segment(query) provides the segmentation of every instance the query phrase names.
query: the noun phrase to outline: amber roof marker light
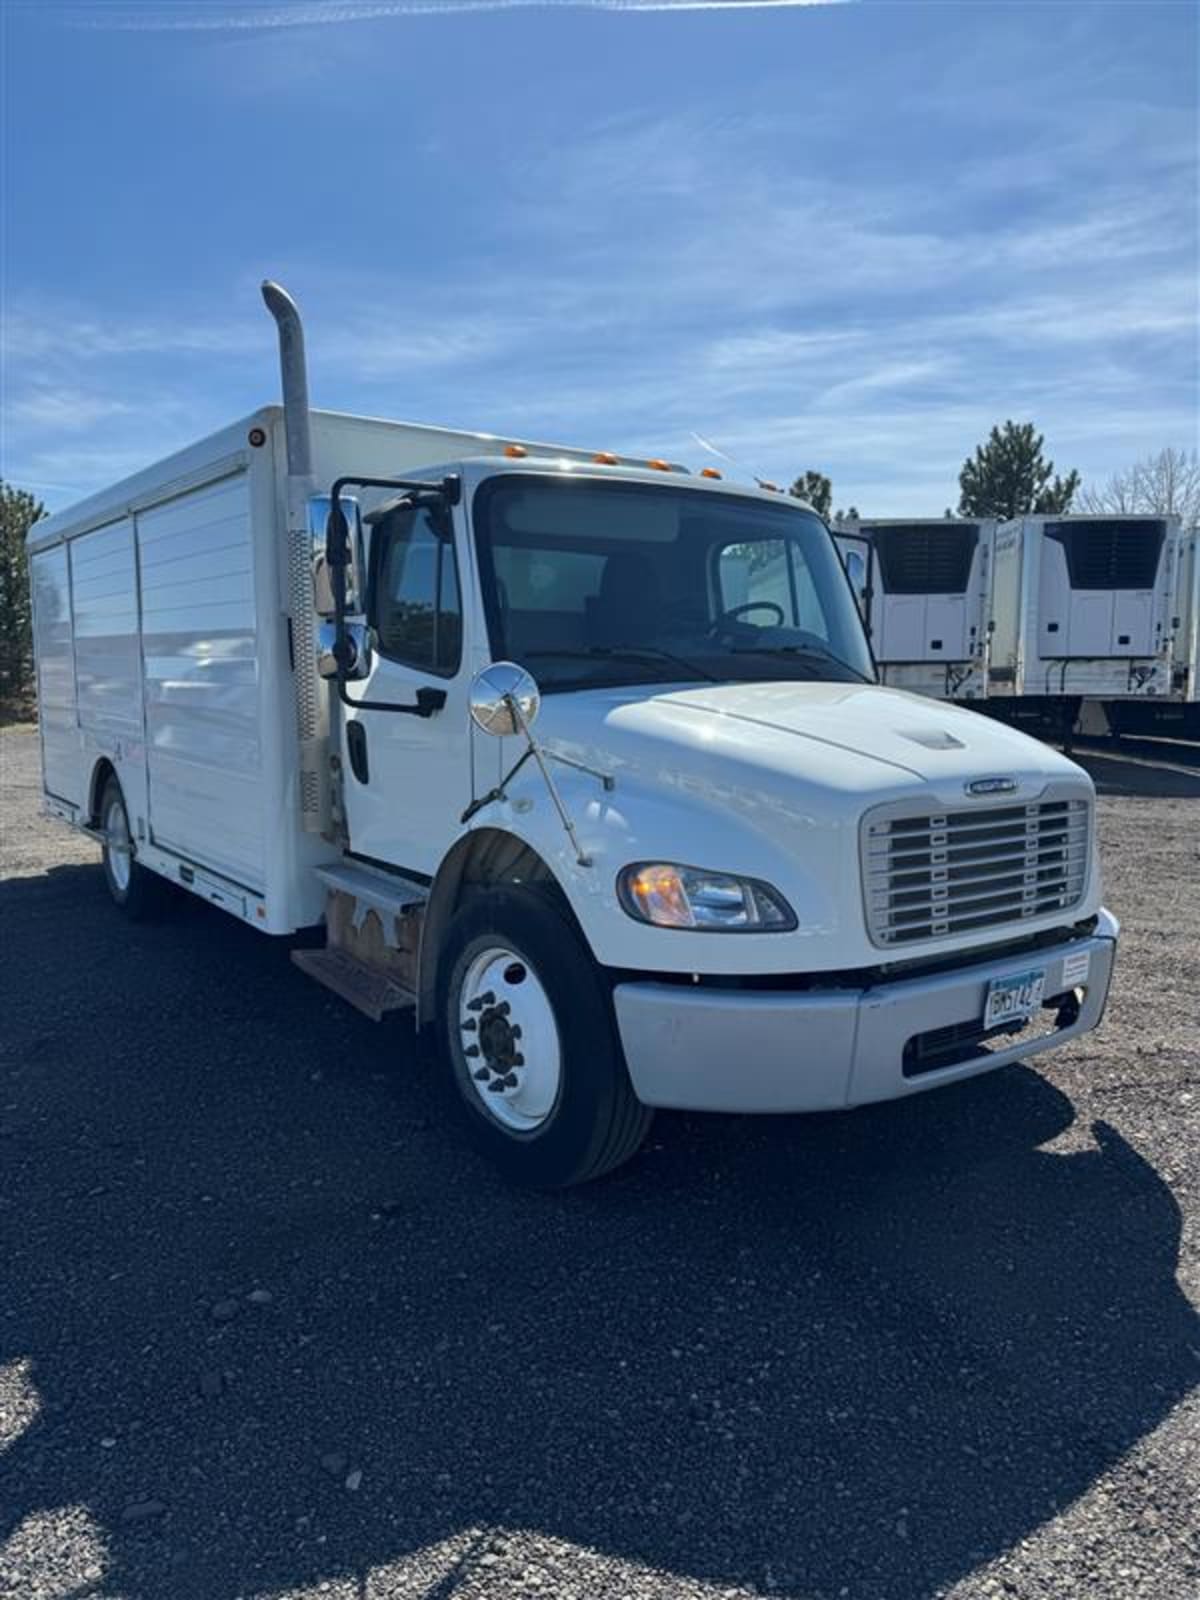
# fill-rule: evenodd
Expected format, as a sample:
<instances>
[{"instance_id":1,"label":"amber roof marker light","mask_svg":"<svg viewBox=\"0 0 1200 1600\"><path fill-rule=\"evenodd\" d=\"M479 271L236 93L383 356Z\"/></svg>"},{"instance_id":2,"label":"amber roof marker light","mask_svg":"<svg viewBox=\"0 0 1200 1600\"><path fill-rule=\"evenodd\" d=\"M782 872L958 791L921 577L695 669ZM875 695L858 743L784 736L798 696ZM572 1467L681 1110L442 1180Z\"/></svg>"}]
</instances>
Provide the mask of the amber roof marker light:
<instances>
[{"instance_id":1,"label":"amber roof marker light","mask_svg":"<svg viewBox=\"0 0 1200 1600\"><path fill-rule=\"evenodd\" d=\"M512 459L522 459L527 457L529 452L524 446L517 444L511 444L505 447L504 452L505 457Z\"/></svg>"},{"instance_id":2,"label":"amber roof marker light","mask_svg":"<svg viewBox=\"0 0 1200 1600\"><path fill-rule=\"evenodd\" d=\"M718 470L711 467L705 467L700 469L699 476L706 479L715 480L722 480L723 474Z\"/></svg>"}]
</instances>

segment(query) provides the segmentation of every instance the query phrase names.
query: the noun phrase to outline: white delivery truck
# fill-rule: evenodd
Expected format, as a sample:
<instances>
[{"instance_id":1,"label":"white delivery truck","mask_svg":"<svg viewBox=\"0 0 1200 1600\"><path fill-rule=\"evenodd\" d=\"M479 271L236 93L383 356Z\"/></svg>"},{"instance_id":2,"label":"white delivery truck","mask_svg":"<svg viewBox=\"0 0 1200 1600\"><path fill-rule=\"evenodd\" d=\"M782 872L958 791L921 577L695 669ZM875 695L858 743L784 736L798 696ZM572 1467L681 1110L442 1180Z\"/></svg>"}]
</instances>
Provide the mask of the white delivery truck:
<instances>
[{"instance_id":1,"label":"white delivery truck","mask_svg":"<svg viewBox=\"0 0 1200 1600\"><path fill-rule=\"evenodd\" d=\"M880 678L887 685L946 700L985 698L987 691L989 605L995 522L989 519L867 519L834 534L866 620Z\"/></svg>"},{"instance_id":2,"label":"white delivery truck","mask_svg":"<svg viewBox=\"0 0 1200 1600\"><path fill-rule=\"evenodd\" d=\"M992 626L989 698L996 713L1070 731L1084 702L1150 701L1169 694L1172 676L1173 610L1179 539L1179 518L1144 515L1038 515L1006 522L997 530L992 585Z\"/></svg>"},{"instance_id":3,"label":"white delivery truck","mask_svg":"<svg viewBox=\"0 0 1200 1600\"><path fill-rule=\"evenodd\" d=\"M1104 1010L1118 927L1102 905L1090 781L1072 762L973 713L878 687L851 593L826 526L795 499L648 462L308 411L300 318L282 289L263 287L280 329L285 400L30 530L47 809L97 838L112 898L131 915L146 914L169 882L272 935L325 922L327 947L294 951L297 962L375 1018L407 1005L435 1029L469 1128L509 1175L540 1186L574 1183L617 1165L639 1146L655 1106L769 1113L838 1108L924 1091L1050 1048L1095 1026Z\"/></svg>"}]
</instances>

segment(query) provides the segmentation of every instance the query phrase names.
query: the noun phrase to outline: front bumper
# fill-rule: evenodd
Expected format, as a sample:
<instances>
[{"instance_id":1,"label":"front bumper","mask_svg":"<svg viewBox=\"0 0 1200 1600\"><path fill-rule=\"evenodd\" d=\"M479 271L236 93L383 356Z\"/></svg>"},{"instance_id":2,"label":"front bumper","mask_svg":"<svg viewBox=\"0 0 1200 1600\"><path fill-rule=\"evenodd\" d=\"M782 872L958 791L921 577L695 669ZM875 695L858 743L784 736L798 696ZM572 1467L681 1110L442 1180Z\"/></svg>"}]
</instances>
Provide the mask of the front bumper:
<instances>
[{"instance_id":1,"label":"front bumper","mask_svg":"<svg viewBox=\"0 0 1200 1600\"><path fill-rule=\"evenodd\" d=\"M968 966L864 987L788 992L688 987L679 984L624 982L614 988L614 1002L621 1039L635 1093L648 1106L729 1112L795 1112L837 1109L911 1094L981 1073L1050 1049L1095 1027L1103 1016L1115 955L1119 923L1108 911L1101 911L1093 934L1039 952L978 959ZM1045 1033L968 1048L967 1058L928 1070L906 1072L905 1048L914 1038L973 1024L982 1017L989 981L1045 966L1045 995L1082 991L1077 1017Z\"/></svg>"}]
</instances>

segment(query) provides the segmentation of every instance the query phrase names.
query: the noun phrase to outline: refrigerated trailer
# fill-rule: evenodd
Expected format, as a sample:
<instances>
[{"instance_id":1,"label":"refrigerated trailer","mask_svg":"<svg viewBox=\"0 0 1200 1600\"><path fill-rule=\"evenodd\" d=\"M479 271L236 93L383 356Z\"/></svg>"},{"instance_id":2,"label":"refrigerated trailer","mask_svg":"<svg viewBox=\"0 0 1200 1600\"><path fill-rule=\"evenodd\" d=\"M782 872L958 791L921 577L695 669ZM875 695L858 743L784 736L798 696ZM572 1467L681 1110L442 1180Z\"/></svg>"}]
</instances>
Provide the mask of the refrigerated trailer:
<instances>
[{"instance_id":1,"label":"refrigerated trailer","mask_svg":"<svg viewBox=\"0 0 1200 1600\"><path fill-rule=\"evenodd\" d=\"M995 710L1070 727L1084 701L1101 702L1161 698L1171 691L1174 629L1172 625L1179 519L1144 515L1025 516L1003 524L997 531L992 586L992 625L989 694Z\"/></svg>"},{"instance_id":2,"label":"refrigerated trailer","mask_svg":"<svg viewBox=\"0 0 1200 1600\"><path fill-rule=\"evenodd\" d=\"M1171 699L1188 706L1200 705L1200 528L1194 526L1179 536L1172 624L1173 635Z\"/></svg>"},{"instance_id":3,"label":"refrigerated trailer","mask_svg":"<svg viewBox=\"0 0 1200 1600\"><path fill-rule=\"evenodd\" d=\"M1166 693L1149 698L1123 698L1084 708L1083 721L1088 730L1119 735L1151 735L1200 743L1200 531L1195 528L1178 533L1174 560L1175 582L1170 622L1171 634L1170 683Z\"/></svg>"},{"instance_id":4,"label":"refrigerated trailer","mask_svg":"<svg viewBox=\"0 0 1200 1600\"><path fill-rule=\"evenodd\" d=\"M111 899L131 917L155 914L174 893L191 892L261 932L284 936L323 922L326 947L293 949L296 965L378 1021L405 1009L434 1031L467 1129L509 1176L544 1187L580 1182L635 1152L657 1106L758 1113L843 1108L931 1089L1052 1048L1096 1025L1105 1005L1118 928L1102 903L1091 780L1065 757L989 720L877 685L857 611L827 527L791 496L688 474L668 463L309 410L299 313L281 288L263 286L279 328L285 404L266 408L29 530L46 809L97 840Z\"/></svg>"},{"instance_id":5,"label":"refrigerated trailer","mask_svg":"<svg viewBox=\"0 0 1200 1600\"><path fill-rule=\"evenodd\" d=\"M834 533L853 584L857 573L863 574L856 585L882 682L946 701L984 699L988 680L988 613L995 521L966 519L861 519L851 531Z\"/></svg>"}]
</instances>

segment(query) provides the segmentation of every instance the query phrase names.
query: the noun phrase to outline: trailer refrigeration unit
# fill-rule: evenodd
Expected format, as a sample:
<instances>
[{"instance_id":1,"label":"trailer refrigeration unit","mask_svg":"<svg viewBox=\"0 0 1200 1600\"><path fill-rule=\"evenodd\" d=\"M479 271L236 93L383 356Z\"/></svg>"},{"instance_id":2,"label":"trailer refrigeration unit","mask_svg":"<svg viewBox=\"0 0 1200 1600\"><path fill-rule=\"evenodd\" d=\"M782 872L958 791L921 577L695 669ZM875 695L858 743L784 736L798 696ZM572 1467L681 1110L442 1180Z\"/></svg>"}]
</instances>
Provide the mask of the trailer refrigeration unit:
<instances>
[{"instance_id":1,"label":"trailer refrigeration unit","mask_svg":"<svg viewBox=\"0 0 1200 1600\"><path fill-rule=\"evenodd\" d=\"M877 686L856 608L827 528L798 500L645 460L309 411L299 314L280 288L263 286L279 326L285 404L256 414L30 530L46 809L97 839L112 900L132 917L152 913L168 888L200 895L253 929L282 936L324 921L326 947L294 949L296 965L376 1019L407 1008L433 1029L467 1129L508 1175L541 1187L578 1182L612 1168L638 1148L656 1106L760 1113L841 1108L931 1089L1057 1046L1100 1021L1118 932L1102 903L1090 779L1066 758L993 721ZM381 1047L412 1064L403 1036L389 1033Z\"/></svg>"},{"instance_id":2,"label":"trailer refrigeration unit","mask_svg":"<svg viewBox=\"0 0 1200 1600\"><path fill-rule=\"evenodd\" d=\"M1090 732L1167 737L1200 743L1200 552L1200 531L1194 528L1177 536L1174 565L1175 579L1171 618L1171 668L1168 692L1153 698L1110 700L1089 716L1086 706L1081 724Z\"/></svg>"},{"instance_id":3,"label":"trailer refrigeration unit","mask_svg":"<svg viewBox=\"0 0 1200 1600\"><path fill-rule=\"evenodd\" d=\"M875 519L860 521L852 533L835 533L849 574L865 570L866 582L856 586L882 682L942 700L984 699L987 691L988 647L987 623L995 521L943 519Z\"/></svg>"},{"instance_id":4,"label":"trailer refrigeration unit","mask_svg":"<svg viewBox=\"0 0 1200 1600\"><path fill-rule=\"evenodd\" d=\"M1173 612L1179 519L1145 515L1028 516L1004 523L997 531L992 589L992 623L989 708L1006 717L1069 733L1085 703L1152 700L1168 695L1172 680Z\"/></svg>"}]
</instances>

